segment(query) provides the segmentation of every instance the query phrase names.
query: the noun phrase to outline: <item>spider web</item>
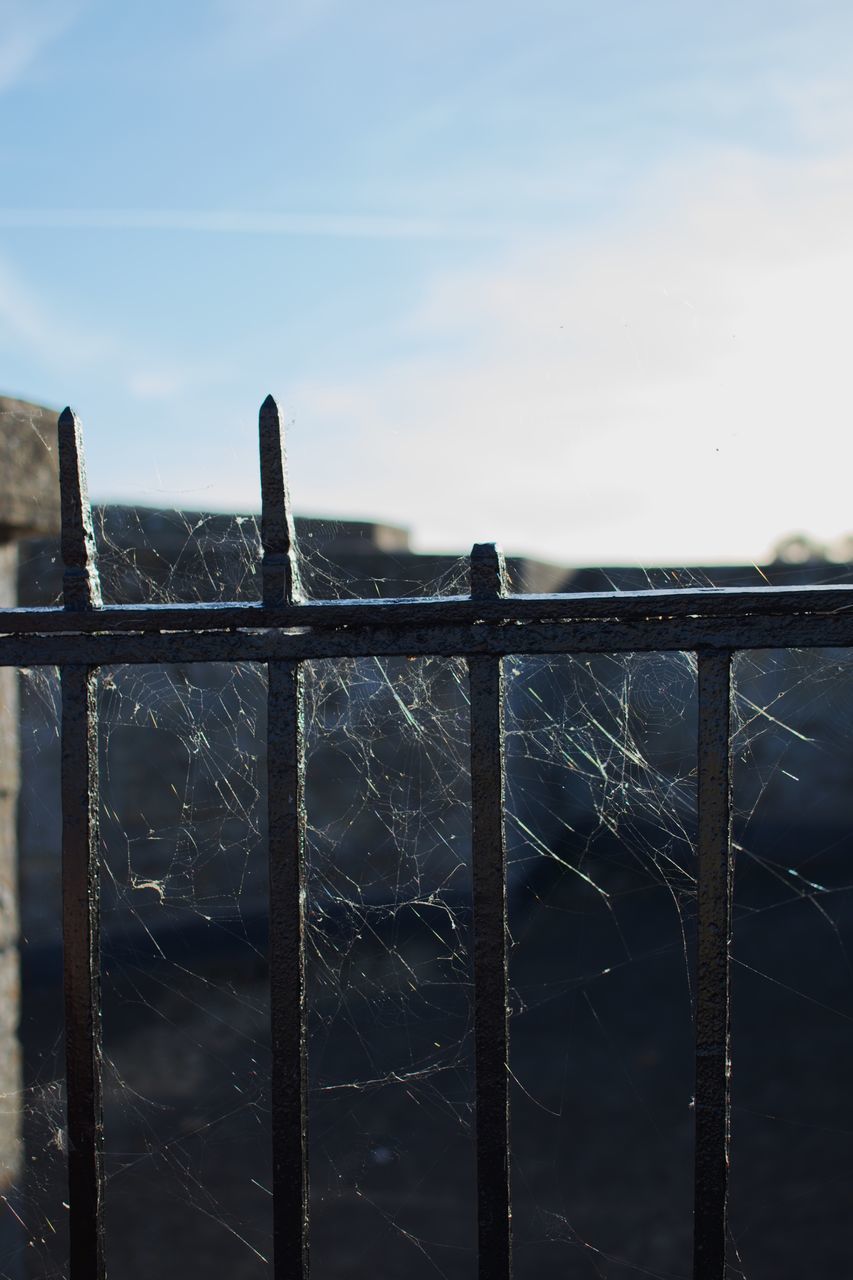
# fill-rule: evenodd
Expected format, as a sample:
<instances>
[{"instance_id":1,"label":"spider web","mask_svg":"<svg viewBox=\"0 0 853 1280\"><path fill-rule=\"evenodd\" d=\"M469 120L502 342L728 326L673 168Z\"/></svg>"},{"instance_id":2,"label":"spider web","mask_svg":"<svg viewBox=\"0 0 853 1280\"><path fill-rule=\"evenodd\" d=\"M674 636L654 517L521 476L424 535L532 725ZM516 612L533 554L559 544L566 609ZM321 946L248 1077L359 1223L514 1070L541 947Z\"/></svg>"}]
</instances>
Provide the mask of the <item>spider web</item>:
<instances>
[{"instance_id":1,"label":"spider web","mask_svg":"<svg viewBox=\"0 0 853 1280\"><path fill-rule=\"evenodd\" d=\"M696 679L692 654L510 657L505 661L511 966L512 1165L517 1277L688 1277L691 1252ZM476 1275L468 701L465 663L443 659L357 660L307 663L308 969L312 1277L462 1278ZM271 1254L269 1046L266 961L265 669L249 663L105 668L100 674L107 1267L116 1276L266 1275ZM843 1270L851 1252L842 1228L853 1185L853 1108L847 1086L853 1013L850 904L851 660L845 652L789 652L740 654L735 663L736 906L735 911L731 1275L755 1280ZM19 1228L3 1276L64 1276L67 1223L59 949L58 674L35 668L22 674L23 1172L6 1206ZM98 527L105 598L115 601L256 598L259 534L253 519L106 511ZM350 575L310 536L303 538L306 582L316 597L375 593L468 590L464 560L430 583ZM55 555L42 546L29 569L49 594L57 585ZM685 571L683 585L708 585Z\"/></svg>"}]
</instances>

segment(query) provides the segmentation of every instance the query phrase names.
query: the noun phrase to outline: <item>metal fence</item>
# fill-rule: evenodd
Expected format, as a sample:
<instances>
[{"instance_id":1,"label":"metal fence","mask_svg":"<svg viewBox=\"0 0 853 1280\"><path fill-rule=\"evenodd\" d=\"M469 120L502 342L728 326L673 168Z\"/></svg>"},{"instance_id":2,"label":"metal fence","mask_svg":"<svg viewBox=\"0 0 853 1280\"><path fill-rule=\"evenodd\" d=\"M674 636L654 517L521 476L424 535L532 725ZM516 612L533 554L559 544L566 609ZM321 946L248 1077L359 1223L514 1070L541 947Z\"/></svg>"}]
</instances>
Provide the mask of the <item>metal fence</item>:
<instances>
[{"instance_id":1,"label":"metal fence","mask_svg":"<svg viewBox=\"0 0 853 1280\"><path fill-rule=\"evenodd\" d=\"M723 1280L725 1271L729 1127L730 1013L729 987L732 880L730 745L731 658L736 650L817 646L853 646L853 586L508 595L502 556L492 543L473 547L469 596L333 601L303 600L286 474L281 414L270 396L259 410L262 517L262 602L108 607L101 599L79 421L67 408L58 422L65 607L0 610L0 666L59 665L62 697L62 870L71 1280L100 1280L104 1273L103 1159L98 916L99 889L97 668L102 665L254 661L268 668L268 765L274 1271L277 1280L306 1280L308 1269L307 1107L304 963L304 768L302 662L322 658L401 656L464 656L470 681L477 1178L480 1280L509 1280L512 1265L508 1045L508 989L502 657L521 654L695 651L698 659L698 945L697 949L694 1280Z\"/></svg>"}]
</instances>

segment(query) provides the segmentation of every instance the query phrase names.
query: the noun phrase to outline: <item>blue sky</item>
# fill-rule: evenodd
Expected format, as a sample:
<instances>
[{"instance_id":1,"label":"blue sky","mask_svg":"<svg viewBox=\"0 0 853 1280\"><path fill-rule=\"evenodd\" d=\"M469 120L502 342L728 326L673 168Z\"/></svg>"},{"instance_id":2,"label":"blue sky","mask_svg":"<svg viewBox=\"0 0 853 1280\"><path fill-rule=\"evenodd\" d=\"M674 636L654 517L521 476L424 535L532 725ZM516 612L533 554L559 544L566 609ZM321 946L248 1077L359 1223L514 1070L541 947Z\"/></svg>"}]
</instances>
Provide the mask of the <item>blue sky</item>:
<instances>
[{"instance_id":1,"label":"blue sky","mask_svg":"<svg viewBox=\"0 0 853 1280\"><path fill-rule=\"evenodd\" d=\"M256 406L271 389L287 408L294 502L302 512L376 517L410 524L418 546L461 550L483 537L564 563L760 560L780 535L798 528L830 541L853 529L849 299L853 293L853 6L840 3L716 3L434 0L146 0L0 0L0 390L50 404L72 403L84 419L92 495L191 508L257 509Z\"/></svg>"}]
</instances>

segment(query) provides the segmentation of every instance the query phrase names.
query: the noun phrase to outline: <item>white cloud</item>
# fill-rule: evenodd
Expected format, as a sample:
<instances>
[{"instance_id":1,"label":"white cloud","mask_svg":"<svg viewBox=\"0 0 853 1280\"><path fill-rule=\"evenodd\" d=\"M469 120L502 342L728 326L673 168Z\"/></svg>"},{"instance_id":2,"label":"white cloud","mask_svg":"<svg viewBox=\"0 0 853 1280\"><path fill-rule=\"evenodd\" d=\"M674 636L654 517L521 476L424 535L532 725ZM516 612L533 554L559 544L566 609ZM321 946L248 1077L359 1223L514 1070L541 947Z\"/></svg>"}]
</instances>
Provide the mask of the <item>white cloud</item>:
<instances>
[{"instance_id":1,"label":"white cloud","mask_svg":"<svg viewBox=\"0 0 853 1280\"><path fill-rule=\"evenodd\" d=\"M174 401L200 388L216 387L233 373L228 359L220 354L204 361L178 360L142 348L127 336L93 327L85 316L73 316L53 299L45 298L32 288L8 262L0 257L0 343L5 354L19 353L37 360L46 371L76 383L83 373L90 375L94 372L99 379L117 379L117 385L139 400ZM0 368L0 379L9 376L9 372Z\"/></svg>"},{"instance_id":2,"label":"white cloud","mask_svg":"<svg viewBox=\"0 0 853 1280\"><path fill-rule=\"evenodd\" d=\"M57 306L50 306L26 283L7 261L0 257L0 331L6 350L18 348L35 355L49 368L65 369L90 364L115 354L116 342L110 335L90 330L79 318L70 316Z\"/></svg>"},{"instance_id":3,"label":"white cloud","mask_svg":"<svg viewBox=\"0 0 853 1280\"><path fill-rule=\"evenodd\" d=\"M45 48L65 32L77 15L80 4L52 3L48 0L39 0L38 4L25 0L0 0L0 91L9 90L26 77Z\"/></svg>"},{"instance_id":4,"label":"white cloud","mask_svg":"<svg viewBox=\"0 0 853 1280\"><path fill-rule=\"evenodd\" d=\"M490 231L481 224L471 225L462 221L381 214L277 213L237 210L0 208L0 228L54 231L62 230L157 231L199 233L392 240L396 239L481 238Z\"/></svg>"},{"instance_id":5,"label":"white cloud","mask_svg":"<svg viewBox=\"0 0 853 1280\"><path fill-rule=\"evenodd\" d=\"M144 368L131 373L128 382L128 388L132 395L141 400L167 400L183 391L187 384L187 377L183 370L172 368Z\"/></svg>"},{"instance_id":6,"label":"white cloud","mask_svg":"<svg viewBox=\"0 0 853 1280\"><path fill-rule=\"evenodd\" d=\"M339 6L339 0L261 0L217 0L215 10L219 21L212 35L209 52L233 65L243 61L253 61L260 58L266 59L278 53L281 48L312 32L330 18Z\"/></svg>"},{"instance_id":7,"label":"white cloud","mask_svg":"<svg viewBox=\"0 0 853 1280\"><path fill-rule=\"evenodd\" d=\"M165 359L151 360L143 364L134 361L132 353L128 353L126 363L130 371L126 378L126 386L132 396L143 401L178 402L194 393L210 391L233 378L234 369L227 355L198 361L187 359L178 361Z\"/></svg>"},{"instance_id":8,"label":"white cloud","mask_svg":"<svg viewBox=\"0 0 853 1280\"><path fill-rule=\"evenodd\" d=\"M721 154L691 168L657 174L634 215L602 233L557 235L486 270L456 273L437 281L406 324L425 354L342 384L297 386L292 401L298 423L343 442L326 466L306 467L316 478L302 505L381 514L413 523L422 544L462 547L483 536L560 560L640 562L759 558L780 534L801 527L828 539L853 526L849 479L853 462L853 392L848 372L853 284L853 150L827 158L771 160L748 154Z\"/></svg>"}]
</instances>

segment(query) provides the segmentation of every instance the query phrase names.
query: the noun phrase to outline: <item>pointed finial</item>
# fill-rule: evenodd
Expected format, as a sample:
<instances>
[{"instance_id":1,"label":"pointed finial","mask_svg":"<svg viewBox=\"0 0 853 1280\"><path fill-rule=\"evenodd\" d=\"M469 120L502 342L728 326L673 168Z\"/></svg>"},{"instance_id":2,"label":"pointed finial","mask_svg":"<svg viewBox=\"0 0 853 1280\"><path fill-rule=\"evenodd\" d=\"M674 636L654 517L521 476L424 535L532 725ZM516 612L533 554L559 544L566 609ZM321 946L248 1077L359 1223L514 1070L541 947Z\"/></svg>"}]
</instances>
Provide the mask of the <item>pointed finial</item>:
<instances>
[{"instance_id":1,"label":"pointed finial","mask_svg":"<svg viewBox=\"0 0 853 1280\"><path fill-rule=\"evenodd\" d=\"M470 557L470 594L472 599L482 600L499 598L507 593L507 580L504 556L499 546L493 543L478 543L473 546Z\"/></svg>"},{"instance_id":2,"label":"pointed finial","mask_svg":"<svg viewBox=\"0 0 853 1280\"><path fill-rule=\"evenodd\" d=\"M262 567L262 593L264 606L274 607L298 602L301 597L295 530L288 489L283 424L280 407L272 395L268 395L261 406L259 416L259 436L262 504L261 537L263 550Z\"/></svg>"},{"instance_id":3,"label":"pointed finial","mask_svg":"<svg viewBox=\"0 0 853 1280\"><path fill-rule=\"evenodd\" d=\"M58 451L61 506L61 555L63 563L63 595L65 609L80 610L99 607L102 603L91 511L88 494L81 425L79 420L70 407L65 407L58 420Z\"/></svg>"}]
</instances>

